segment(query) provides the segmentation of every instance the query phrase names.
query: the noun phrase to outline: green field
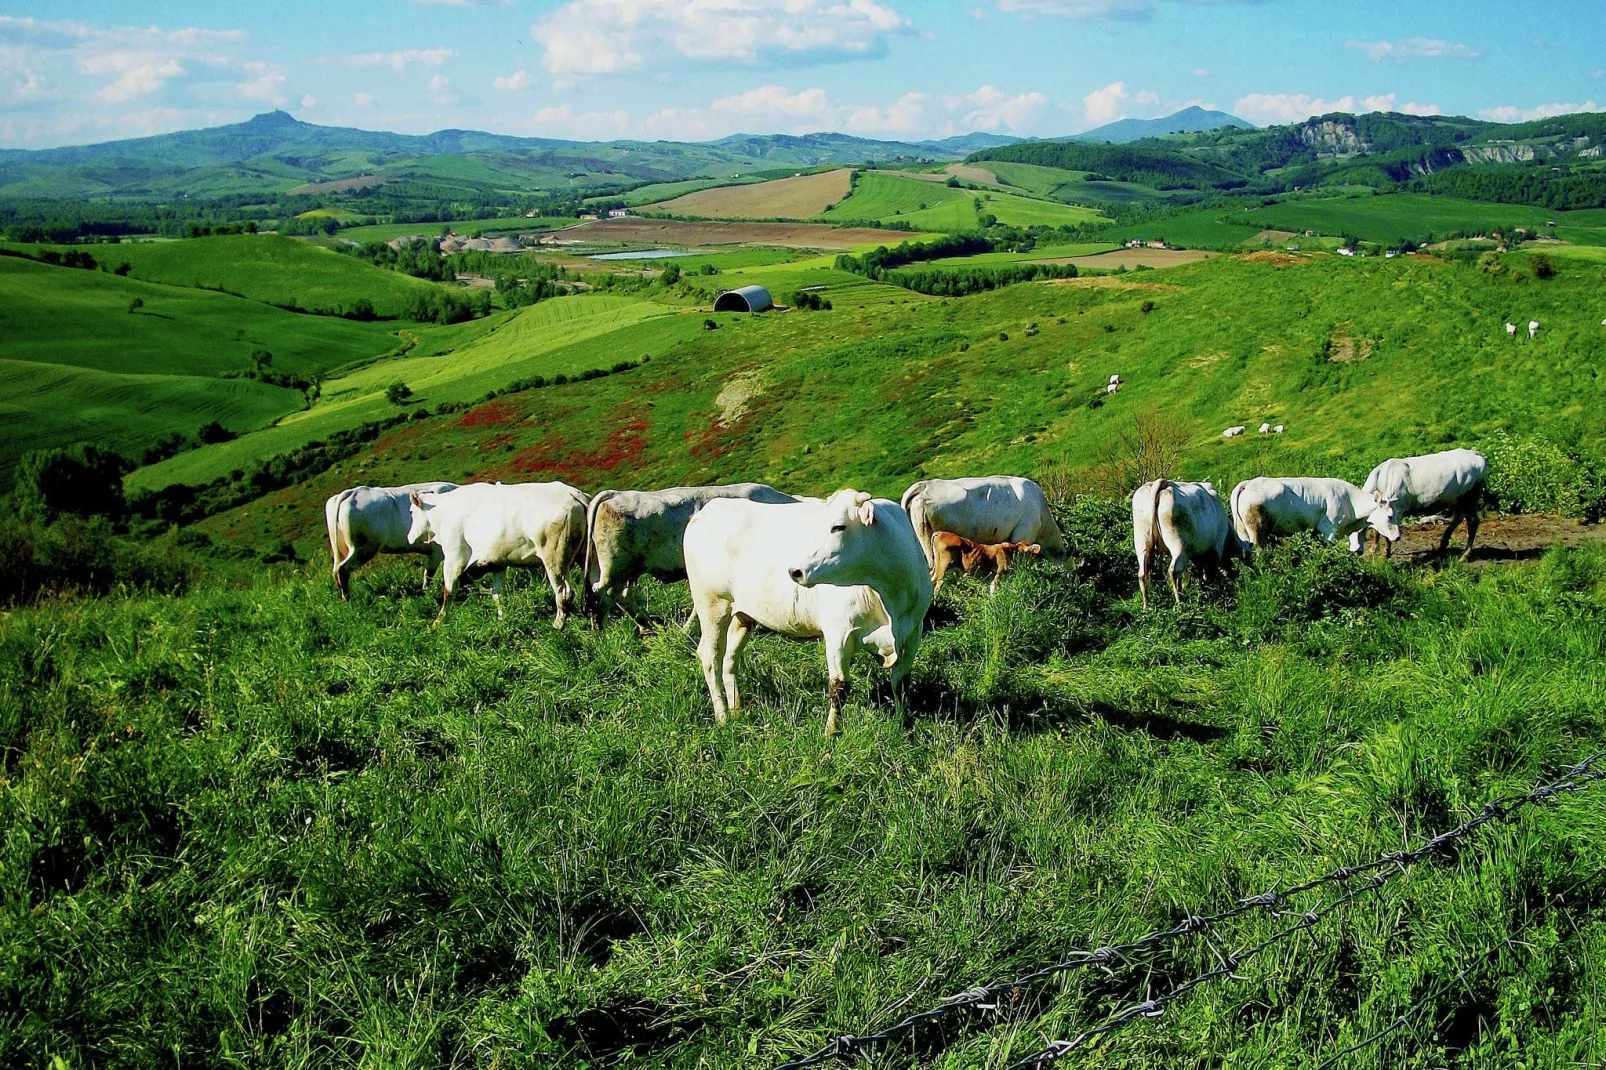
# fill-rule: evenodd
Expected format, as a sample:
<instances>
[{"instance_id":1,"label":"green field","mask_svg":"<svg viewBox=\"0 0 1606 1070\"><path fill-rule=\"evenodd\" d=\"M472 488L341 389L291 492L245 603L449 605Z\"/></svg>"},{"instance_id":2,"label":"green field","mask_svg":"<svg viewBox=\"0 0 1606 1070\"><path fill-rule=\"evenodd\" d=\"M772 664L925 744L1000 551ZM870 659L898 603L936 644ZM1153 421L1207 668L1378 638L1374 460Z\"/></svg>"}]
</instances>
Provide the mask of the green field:
<instances>
[{"instance_id":1,"label":"green field","mask_svg":"<svg viewBox=\"0 0 1606 1070\"><path fill-rule=\"evenodd\" d=\"M750 175L735 176L695 178L678 181L654 183L636 188L622 195L623 199L630 208L675 198L688 193L721 186L744 185L764 181L759 175ZM613 196L588 198L588 203L615 200Z\"/></svg>"},{"instance_id":2,"label":"green field","mask_svg":"<svg viewBox=\"0 0 1606 1070\"><path fill-rule=\"evenodd\" d=\"M91 247L87 250L110 271L127 262L130 277L184 287L215 289L266 303L333 312L349 310L358 298L369 299L380 317L399 317L407 295L440 285L381 268L303 240L273 235L233 235L168 241L136 242ZM44 247L64 251L70 247L12 246L36 255Z\"/></svg>"},{"instance_id":3,"label":"green field","mask_svg":"<svg viewBox=\"0 0 1606 1070\"><path fill-rule=\"evenodd\" d=\"M254 350L271 351L274 370L307 376L378 357L399 344L386 326L296 314L227 295L0 257L0 355L8 369L0 404L5 435L0 443L0 471L6 475L23 451L88 439L133 454L169 432L190 435L212 419L237 432L253 428L302 407L302 392L216 376L248 369Z\"/></svg>"},{"instance_id":4,"label":"green field","mask_svg":"<svg viewBox=\"0 0 1606 1070\"><path fill-rule=\"evenodd\" d=\"M1548 221L1556 221L1555 235L1565 241L1590 245L1606 245L1606 209L1565 212L1520 206L1492 204L1424 194L1396 194L1387 196L1360 195L1335 198L1296 199L1265 207L1257 207L1244 213L1245 221L1256 228L1269 227L1298 231L1312 229L1321 234L1353 236L1380 243L1391 243L1404 239L1418 240L1427 235L1442 238L1455 231L1474 233L1524 225L1533 233L1549 233Z\"/></svg>"},{"instance_id":5,"label":"green field","mask_svg":"<svg viewBox=\"0 0 1606 1070\"><path fill-rule=\"evenodd\" d=\"M1053 200L1084 205L1111 206L1162 201L1170 197L1167 192L1132 183L1108 181L1086 181L1090 172L1066 170L1039 165L1004 161L985 161L978 165L994 173L1001 180L1011 186L1022 188L1035 195Z\"/></svg>"},{"instance_id":6,"label":"green field","mask_svg":"<svg viewBox=\"0 0 1606 1070\"><path fill-rule=\"evenodd\" d=\"M1234 221L1235 214L1218 209L1207 209L1178 214L1140 223L1114 226L1107 231L1111 241L1121 241L1131 238L1150 240L1162 239L1174 246L1220 250L1232 249L1251 238L1264 227Z\"/></svg>"},{"instance_id":7,"label":"green field","mask_svg":"<svg viewBox=\"0 0 1606 1070\"><path fill-rule=\"evenodd\" d=\"M506 234L539 232L574 225L578 219L563 217L547 217L527 218L520 216L509 216L480 219L458 220L447 223L436 222L390 223L344 228L333 238L337 241L382 242L414 236L433 238L449 231L465 236L478 231L487 234Z\"/></svg>"},{"instance_id":8,"label":"green field","mask_svg":"<svg viewBox=\"0 0 1606 1070\"><path fill-rule=\"evenodd\" d=\"M1075 224L1102 218L1097 211L1004 193L951 188L939 183L881 173L868 173L859 175L853 193L833 206L821 217L824 221L846 223L857 221L906 222L917 229L936 232L954 232L978 229L981 214L993 214L1000 223L1017 226Z\"/></svg>"}]
</instances>

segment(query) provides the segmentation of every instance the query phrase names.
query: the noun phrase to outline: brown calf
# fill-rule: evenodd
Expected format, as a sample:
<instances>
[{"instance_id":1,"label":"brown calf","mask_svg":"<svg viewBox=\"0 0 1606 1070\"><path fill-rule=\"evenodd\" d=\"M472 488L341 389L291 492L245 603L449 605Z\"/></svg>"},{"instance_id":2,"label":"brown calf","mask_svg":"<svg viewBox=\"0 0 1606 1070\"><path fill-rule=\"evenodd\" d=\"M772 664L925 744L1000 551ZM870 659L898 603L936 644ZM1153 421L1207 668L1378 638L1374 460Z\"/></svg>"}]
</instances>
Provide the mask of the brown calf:
<instances>
[{"instance_id":1,"label":"brown calf","mask_svg":"<svg viewBox=\"0 0 1606 1070\"><path fill-rule=\"evenodd\" d=\"M940 591L946 571L958 565L967 575L978 571L985 575L990 572L992 576L990 591L995 593L1000 578L1009 568L1014 555L1020 553L1041 554L1041 544L1019 542L992 544L980 544L951 532L938 531L932 537L934 569L933 573L934 585L933 598Z\"/></svg>"}]
</instances>

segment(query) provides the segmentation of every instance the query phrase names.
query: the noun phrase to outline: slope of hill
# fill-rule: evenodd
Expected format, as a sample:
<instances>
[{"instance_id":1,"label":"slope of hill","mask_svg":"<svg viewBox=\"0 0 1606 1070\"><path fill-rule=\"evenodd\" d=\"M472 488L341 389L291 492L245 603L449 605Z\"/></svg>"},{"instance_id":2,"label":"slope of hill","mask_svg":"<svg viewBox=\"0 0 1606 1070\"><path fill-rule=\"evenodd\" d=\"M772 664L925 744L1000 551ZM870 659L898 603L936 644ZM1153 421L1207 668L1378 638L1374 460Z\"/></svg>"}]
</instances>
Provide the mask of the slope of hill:
<instances>
[{"instance_id":1,"label":"slope of hill","mask_svg":"<svg viewBox=\"0 0 1606 1070\"><path fill-rule=\"evenodd\" d=\"M642 210L677 215L719 219L809 219L819 216L850 193L852 188L851 169L840 169L752 184L725 186L688 193L672 199L644 205Z\"/></svg>"},{"instance_id":2,"label":"slope of hill","mask_svg":"<svg viewBox=\"0 0 1606 1070\"><path fill-rule=\"evenodd\" d=\"M1017 226L1075 224L1101 219L1097 210L992 191L977 192L890 173L869 172L860 175L852 194L835 205L821 217L828 221L843 223L872 221L884 224L902 222L922 231L947 232L977 230L981 225L983 216L991 215L1000 223Z\"/></svg>"},{"instance_id":3,"label":"slope of hill","mask_svg":"<svg viewBox=\"0 0 1606 1070\"><path fill-rule=\"evenodd\" d=\"M1172 134L1201 132L1225 127L1250 130L1256 129L1254 124L1225 112L1191 106L1163 118L1147 119L1122 119L1073 136L1070 140L1121 144L1146 138L1157 138Z\"/></svg>"}]
</instances>

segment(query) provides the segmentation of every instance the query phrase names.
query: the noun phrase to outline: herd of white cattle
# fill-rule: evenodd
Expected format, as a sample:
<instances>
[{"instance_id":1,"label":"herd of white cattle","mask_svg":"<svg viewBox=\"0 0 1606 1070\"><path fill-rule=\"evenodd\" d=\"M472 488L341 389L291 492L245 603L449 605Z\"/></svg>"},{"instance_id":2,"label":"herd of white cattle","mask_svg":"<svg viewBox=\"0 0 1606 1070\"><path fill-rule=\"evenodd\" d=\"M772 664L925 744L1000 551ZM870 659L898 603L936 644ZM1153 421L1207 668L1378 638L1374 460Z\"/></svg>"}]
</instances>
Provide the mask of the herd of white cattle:
<instances>
[{"instance_id":1,"label":"herd of white cattle","mask_svg":"<svg viewBox=\"0 0 1606 1070\"><path fill-rule=\"evenodd\" d=\"M983 548L1034 543L1046 556L1063 557L1070 551L1039 486L1027 477L991 476L917 481L897 503L845 488L824 499L792 495L755 483L644 491L604 490L592 497L562 482L456 484L441 482L347 489L327 499L325 511L335 584L347 598L352 571L381 552L423 554L425 587L437 565L443 578L439 623L462 576L490 572L499 617L503 574L508 567L544 568L557 607L553 625L560 629L575 598L569 574L581 570L580 599L599 621L612 608L640 619L639 580L688 580L701 633L698 651L716 718L721 723L742 704L735 668L753 628L825 641L829 700L827 734L836 732L853 655L860 645L872 649L889 671L899 706L933 596L934 539L956 535ZM1466 522L1468 554L1475 539L1487 466L1480 453L1459 449L1425 456L1389 459L1373 470L1362 488L1340 479L1256 477L1236 485L1225 508L1211 483L1158 479L1136 489L1131 501L1141 600L1148 607L1148 579L1158 549L1170 554L1169 583L1179 603L1189 563L1214 568L1275 538L1309 530L1359 551L1367 528L1378 532L1387 554L1407 515L1447 514L1441 553L1458 523Z\"/></svg>"}]
</instances>

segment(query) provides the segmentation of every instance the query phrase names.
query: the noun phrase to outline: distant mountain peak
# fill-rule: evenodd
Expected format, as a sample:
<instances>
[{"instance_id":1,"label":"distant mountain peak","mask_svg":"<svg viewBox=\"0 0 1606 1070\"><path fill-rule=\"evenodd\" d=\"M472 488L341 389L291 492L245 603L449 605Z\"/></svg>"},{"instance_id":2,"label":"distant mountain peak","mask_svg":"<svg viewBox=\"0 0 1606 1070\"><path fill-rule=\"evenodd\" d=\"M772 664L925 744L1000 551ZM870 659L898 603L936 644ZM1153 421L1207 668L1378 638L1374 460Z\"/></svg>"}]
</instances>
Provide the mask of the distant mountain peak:
<instances>
[{"instance_id":1,"label":"distant mountain peak","mask_svg":"<svg viewBox=\"0 0 1606 1070\"><path fill-rule=\"evenodd\" d=\"M259 113L242 125L260 129L286 129L304 125L289 113L279 109L267 112Z\"/></svg>"},{"instance_id":2,"label":"distant mountain peak","mask_svg":"<svg viewBox=\"0 0 1606 1070\"><path fill-rule=\"evenodd\" d=\"M1190 106L1165 117L1153 119L1123 119L1074 136L1072 140L1124 143L1150 137L1160 137L1175 133L1194 133L1228 126L1253 130L1254 124L1225 112Z\"/></svg>"}]
</instances>

